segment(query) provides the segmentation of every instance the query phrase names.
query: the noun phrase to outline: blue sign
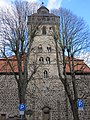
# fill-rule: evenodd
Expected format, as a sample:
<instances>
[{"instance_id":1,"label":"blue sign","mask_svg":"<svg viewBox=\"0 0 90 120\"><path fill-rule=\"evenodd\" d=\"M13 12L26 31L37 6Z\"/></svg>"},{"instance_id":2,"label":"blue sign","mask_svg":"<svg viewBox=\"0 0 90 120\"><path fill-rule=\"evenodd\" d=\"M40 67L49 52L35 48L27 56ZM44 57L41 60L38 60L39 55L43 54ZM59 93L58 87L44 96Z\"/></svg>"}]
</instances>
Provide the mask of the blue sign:
<instances>
[{"instance_id":1,"label":"blue sign","mask_svg":"<svg viewBox=\"0 0 90 120\"><path fill-rule=\"evenodd\" d=\"M26 105L24 104L20 104L19 107L20 112L21 111L25 111L26 109Z\"/></svg>"},{"instance_id":2,"label":"blue sign","mask_svg":"<svg viewBox=\"0 0 90 120\"><path fill-rule=\"evenodd\" d=\"M82 99L78 99L77 104L77 106L79 110L83 110L84 106L84 101Z\"/></svg>"}]
</instances>

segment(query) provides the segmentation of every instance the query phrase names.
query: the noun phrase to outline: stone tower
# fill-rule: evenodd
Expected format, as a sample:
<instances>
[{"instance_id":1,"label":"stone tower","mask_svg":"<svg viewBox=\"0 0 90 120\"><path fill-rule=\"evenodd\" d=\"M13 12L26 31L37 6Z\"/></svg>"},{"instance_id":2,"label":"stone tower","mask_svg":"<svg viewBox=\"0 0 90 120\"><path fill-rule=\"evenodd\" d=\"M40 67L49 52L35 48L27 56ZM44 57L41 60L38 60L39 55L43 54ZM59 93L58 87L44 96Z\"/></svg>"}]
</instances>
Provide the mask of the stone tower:
<instances>
[{"instance_id":1,"label":"stone tower","mask_svg":"<svg viewBox=\"0 0 90 120\"><path fill-rule=\"evenodd\" d=\"M34 95L34 98L32 98L32 102L33 100L31 107L33 111L34 109L34 114L32 115L30 119L35 120L65 120L65 114L66 116L65 110L66 112L65 99L65 92L62 84L58 76L58 72L56 60L56 54L54 40L53 35L53 31L55 31L59 32L60 19L59 16L57 16L51 13L49 13L49 11L45 6L41 6L37 11L37 13L35 13L28 17L28 25L29 35L31 30L32 29L36 27L36 35L32 44L32 50L30 54L29 63L29 65L32 65L34 60L36 63L38 67L37 71L34 77L34 82L31 83L36 85L36 87L31 87ZM28 103L29 105L29 102Z\"/></svg>"}]
</instances>

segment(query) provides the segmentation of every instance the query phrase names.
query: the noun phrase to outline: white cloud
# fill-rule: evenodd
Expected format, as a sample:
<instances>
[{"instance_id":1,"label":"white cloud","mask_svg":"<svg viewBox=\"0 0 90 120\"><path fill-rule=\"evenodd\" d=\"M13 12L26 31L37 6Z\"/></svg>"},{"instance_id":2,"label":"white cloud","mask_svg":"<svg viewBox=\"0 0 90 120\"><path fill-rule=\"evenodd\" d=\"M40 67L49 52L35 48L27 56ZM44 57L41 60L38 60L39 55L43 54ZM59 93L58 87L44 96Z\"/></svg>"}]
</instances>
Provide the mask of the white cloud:
<instances>
[{"instance_id":1,"label":"white cloud","mask_svg":"<svg viewBox=\"0 0 90 120\"><path fill-rule=\"evenodd\" d=\"M58 9L60 7L63 0L48 0L48 3L47 8L50 9Z\"/></svg>"},{"instance_id":2,"label":"white cloud","mask_svg":"<svg viewBox=\"0 0 90 120\"><path fill-rule=\"evenodd\" d=\"M86 52L82 51L79 55L78 57L79 59L83 59L86 64L90 67L90 52Z\"/></svg>"},{"instance_id":3,"label":"white cloud","mask_svg":"<svg viewBox=\"0 0 90 120\"><path fill-rule=\"evenodd\" d=\"M48 4L47 7L48 9L59 8L60 7L63 0L48 0ZM0 0L0 8L2 8L5 7L3 8L10 6L8 5L12 2L10 1L15 1L13 0ZM35 2L41 2L38 0L22 0L22 1Z\"/></svg>"},{"instance_id":4,"label":"white cloud","mask_svg":"<svg viewBox=\"0 0 90 120\"><path fill-rule=\"evenodd\" d=\"M0 0L0 8L8 8L12 1L16 1L14 0ZM27 0L25 1L32 2L37 2L37 0ZM21 0L24 1L26 0Z\"/></svg>"},{"instance_id":5,"label":"white cloud","mask_svg":"<svg viewBox=\"0 0 90 120\"><path fill-rule=\"evenodd\" d=\"M26 0L26 1L28 1L28 2L37 2L37 0ZM24 0L25 1L25 0Z\"/></svg>"},{"instance_id":6,"label":"white cloud","mask_svg":"<svg viewBox=\"0 0 90 120\"><path fill-rule=\"evenodd\" d=\"M4 10L9 9L11 9L11 1L9 0L0 0L0 8Z\"/></svg>"},{"instance_id":7,"label":"white cloud","mask_svg":"<svg viewBox=\"0 0 90 120\"><path fill-rule=\"evenodd\" d=\"M7 4L4 0L0 0L0 8L2 8L6 6L7 6Z\"/></svg>"}]
</instances>

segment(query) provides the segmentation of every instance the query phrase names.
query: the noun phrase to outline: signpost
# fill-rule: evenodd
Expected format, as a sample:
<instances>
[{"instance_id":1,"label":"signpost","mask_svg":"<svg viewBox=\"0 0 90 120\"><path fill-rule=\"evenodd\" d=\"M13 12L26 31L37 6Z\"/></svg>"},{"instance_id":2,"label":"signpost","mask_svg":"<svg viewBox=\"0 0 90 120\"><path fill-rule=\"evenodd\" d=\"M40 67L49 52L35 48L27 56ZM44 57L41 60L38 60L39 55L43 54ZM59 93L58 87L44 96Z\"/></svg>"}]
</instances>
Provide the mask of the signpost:
<instances>
[{"instance_id":1,"label":"signpost","mask_svg":"<svg viewBox=\"0 0 90 120\"><path fill-rule=\"evenodd\" d=\"M23 120L24 118L24 112L26 109L26 105L24 104L20 104L19 107L19 112L21 116L21 119Z\"/></svg>"},{"instance_id":2,"label":"signpost","mask_svg":"<svg viewBox=\"0 0 90 120\"><path fill-rule=\"evenodd\" d=\"M78 99L77 102L77 106L78 110L83 110L84 108L84 101L82 99Z\"/></svg>"},{"instance_id":3,"label":"signpost","mask_svg":"<svg viewBox=\"0 0 90 120\"><path fill-rule=\"evenodd\" d=\"M20 112L21 111L25 111L26 109L26 105L24 104L20 104L19 107Z\"/></svg>"}]
</instances>

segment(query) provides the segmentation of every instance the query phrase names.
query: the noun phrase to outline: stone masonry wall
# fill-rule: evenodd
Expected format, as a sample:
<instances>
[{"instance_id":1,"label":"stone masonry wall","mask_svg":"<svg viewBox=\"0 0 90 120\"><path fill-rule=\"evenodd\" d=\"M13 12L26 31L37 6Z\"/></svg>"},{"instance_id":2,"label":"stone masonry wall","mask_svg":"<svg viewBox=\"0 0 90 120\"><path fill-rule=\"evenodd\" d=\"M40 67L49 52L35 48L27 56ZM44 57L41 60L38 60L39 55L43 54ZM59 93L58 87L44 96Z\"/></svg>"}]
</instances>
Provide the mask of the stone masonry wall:
<instances>
[{"instance_id":1,"label":"stone masonry wall","mask_svg":"<svg viewBox=\"0 0 90 120\"><path fill-rule=\"evenodd\" d=\"M30 118L30 120L37 120L38 117L38 120L43 120L43 109L46 105L47 106L50 108L50 120L59 120L57 119L64 120L72 120L72 114L69 102L68 103L68 99L66 99L66 95L62 84L59 79L51 78L53 79L47 79L44 81L41 79L32 80L29 84L27 89L27 93L26 97L27 101L26 107L27 105L27 110L31 110L33 111L33 115ZM14 116L15 115L19 115L18 106L19 103L18 98L17 84L16 83L13 76L6 76L4 75L0 77L0 114L6 114L6 117ZM84 79L84 77L83 75L83 79L78 79L77 82L77 86L79 97L79 98L84 100L85 104L84 110L83 111L79 111L80 119L81 120L90 120L90 107L89 109L90 103L90 92L89 88L90 84L89 76ZM81 76L77 76L78 78Z\"/></svg>"}]
</instances>

